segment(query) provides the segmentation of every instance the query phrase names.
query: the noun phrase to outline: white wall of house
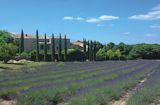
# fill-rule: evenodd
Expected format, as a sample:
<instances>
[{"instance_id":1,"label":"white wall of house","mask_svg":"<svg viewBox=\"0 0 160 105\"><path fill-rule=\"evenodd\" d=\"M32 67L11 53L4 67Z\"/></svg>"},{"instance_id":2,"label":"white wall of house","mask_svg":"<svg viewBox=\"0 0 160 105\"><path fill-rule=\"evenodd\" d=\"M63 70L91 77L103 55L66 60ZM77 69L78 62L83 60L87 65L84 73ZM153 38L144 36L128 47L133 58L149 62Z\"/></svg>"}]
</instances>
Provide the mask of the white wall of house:
<instances>
[{"instance_id":1,"label":"white wall of house","mask_svg":"<svg viewBox=\"0 0 160 105\"><path fill-rule=\"evenodd\" d=\"M25 38L24 41L24 50L27 51L36 50L36 39L34 38ZM39 46L40 50L44 50L44 46L42 45L44 45L44 40L43 39L39 39ZM59 40L57 37L55 40L55 51L58 51L59 47ZM47 44L49 47L48 51L49 49L50 51L52 47L51 46L51 39L47 39L49 40L47 43ZM65 39L61 39L62 46L62 50L64 50L65 44ZM67 48L70 48L70 39L67 39ZM16 38L19 40L20 40L20 38ZM41 47L43 46L43 48Z\"/></svg>"}]
</instances>

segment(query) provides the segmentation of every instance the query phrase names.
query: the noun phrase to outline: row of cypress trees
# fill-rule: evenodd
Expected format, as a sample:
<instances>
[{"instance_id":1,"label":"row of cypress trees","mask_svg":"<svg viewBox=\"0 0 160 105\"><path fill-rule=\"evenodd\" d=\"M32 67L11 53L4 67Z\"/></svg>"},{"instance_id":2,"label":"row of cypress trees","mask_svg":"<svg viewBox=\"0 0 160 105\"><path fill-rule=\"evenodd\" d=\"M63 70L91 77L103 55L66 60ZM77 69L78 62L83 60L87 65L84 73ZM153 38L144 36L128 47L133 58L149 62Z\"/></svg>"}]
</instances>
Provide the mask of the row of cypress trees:
<instances>
[{"instance_id":1,"label":"row of cypress trees","mask_svg":"<svg viewBox=\"0 0 160 105\"><path fill-rule=\"evenodd\" d=\"M96 61L96 50L97 52L96 46L97 42L95 41L91 41L93 40L89 41L88 39L88 41L85 39L83 39L83 50L86 57L86 59L88 59L90 61ZM67 44L67 39L65 34L64 41L64 57L63 59L62 48L62 38L60 33L59 37L58 54L58 61L63 61L61 60L67 61L67 49L68 51ZM51 47L51 57L52 61L55 61L56 59L55 42L55 39L54 34L52 34ZM36 32L36 60L37 62L40 61L39 56L40 56L39 51L40 53L39 48L39 34L37 29ZM20 51L19 51L20 53L24 52L24 33L22 28L21 32L20 47ZM47 61L47 48L48 50L47 42L46 33L44 36L44 61Z\"/></svg>"},{"instance_id":2,"label":"row of cypress trees","mask_svg":"<svg viewBox=\"0 0 160 105\"><path fill-rule=\"evenodd\" d=\"M96 46L97 42L95 41L93 42L92 40L90 41L85 40L87 39L83 39L83 49L85 56L86 54L86 59L88 59L90 61L96 61L96 50L97 52Z\"/></svg>"},{"instance_id":3,"label":"row of cypress trees","mask_svg":"<svg viewBox=\"0 0 160 105\"><path fill-rule=\"evenodd\" d=\"M67 61L67 49L68 51L67 44L67 38L65 34L64 41L64 57L63 59L62 48L62 38L60 33L59 37L58 54L58 61L63 61L61 60ZM54 34L52 34L51 45L51 57L52 61L55 61L56 59L55 42L55 39ZM39 34L37 29L36 31L36 60L37 62L40 61L40 57L39 59L40 54L39 51L40 53L39 44ZM24 33L22 28L21 32L20 47L19 51L20 53L20 54L24 52ZM47 61L47 52L48 48L47 41L47 37L45 33L44 38L44 61Z\"/></svg>"}]
</instances>

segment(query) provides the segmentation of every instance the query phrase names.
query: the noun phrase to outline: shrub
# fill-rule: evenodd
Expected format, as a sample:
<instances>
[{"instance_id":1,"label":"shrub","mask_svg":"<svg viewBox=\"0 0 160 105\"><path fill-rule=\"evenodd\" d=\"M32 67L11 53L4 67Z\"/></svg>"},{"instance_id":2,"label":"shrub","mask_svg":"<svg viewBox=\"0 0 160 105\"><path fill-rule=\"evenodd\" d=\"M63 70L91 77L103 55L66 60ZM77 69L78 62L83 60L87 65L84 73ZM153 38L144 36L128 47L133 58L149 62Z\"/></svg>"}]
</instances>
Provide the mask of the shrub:
<instances>
[{"instance_id":1,"label":"shrub","mask_svg":"<svg viewBox=\"0 0 160 105\"><path fill-rule=\"evenodd\" d=\"M25 59L30 60L31 58L31 56L29 52L24 52L20 54L20 58L23 59Z\"/></svg>"},{"instance_id":2,"label":"shrub","mask_svg":"<svg viewBox=\"0 0 160 105\"><path fill-rule=\"evenodd\" d=\"M84 52L81 51L77 49L69 49L68 52L68 56L67 54L68 60L69 61L84 61L86 57L84 53Z\"/></svg>"},{"instance_id":3,"label":"shrub","mask_svg":"<svg viewBox=\"0 0 160 105\"><path fill-rule=\"evenodd\" d=\"M0 59L4 61L4 63L7 63L10 59L16 55L16 53L17 47L15 45L8 43L10 44L6 43L2 43L1 45L0 43Z\"/></svg>"}]
</instances>

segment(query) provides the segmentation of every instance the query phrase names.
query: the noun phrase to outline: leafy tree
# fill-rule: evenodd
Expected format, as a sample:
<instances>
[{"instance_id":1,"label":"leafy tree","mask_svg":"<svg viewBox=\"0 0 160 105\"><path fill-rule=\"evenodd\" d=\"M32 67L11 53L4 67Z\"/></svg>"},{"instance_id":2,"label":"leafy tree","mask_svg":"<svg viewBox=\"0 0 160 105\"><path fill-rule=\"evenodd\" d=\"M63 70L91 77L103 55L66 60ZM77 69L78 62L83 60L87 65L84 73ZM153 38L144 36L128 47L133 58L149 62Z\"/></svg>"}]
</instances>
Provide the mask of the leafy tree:
<instances>
[{"instance_id":1,"label":"leafy tree","mask_svg":"<svg viewBox=\"0 0 160 105\"><path fill-rule=\"evenodd\" d=\"M120 45L115 45L115 48L114 46L113 51L116 51L118 48L122 54L123 55L124 55L128 56L130 51L131 51L132 47L132 45L127 45L121 42L121 43L118 44Z\"/></svg>"},{"instance_id":2,"label":"leafy tree","mask_svg":"<svg viewBox=\"0 0 160 105\"><path fill-rule=\"evenodd\" d=\"M6 31L2 30L0 30L0 43L13 43L14 41L14 37L13 39L12 34Z\"/></svg>"},{"instance_id":3,"label":"leafy tree","mask_svg":"<svg viewBox=\"0 0 160 105\"><path fill-rule=\"evenodd\" d=\"M24 35L23 30L22 28L21 33L20 46L20 53L24 52Z\"/></svg>"},{"instance_id":4,"label":"leafy tree","mask_svg":"<svg viewBox=\"0 0 160 105\"><path fill-rule=\"evenodd\" d=\"M132 50L131 50L129 55L131 58L132 59L160 59L160 52L159 54L160 49L160 45L156 45L144 44L137 44L139 45L135 45Z\"/></svg>"},{"instance_id":5,"label":"leafy tree","mask_svg":"<svg viewBox=\"0 0 160 105\"><path fill-rule=\"evenodd\" d=\"M52 57L52 61L55 61L55 43L54 34L52 34L52 45L51 43L52 47L52 55L51 53Z\"/></svg>"},{"instance_id":6,"label":"leafy tree","mask_svg":"<svg viewBox=\"0 0 160 105\"><path fill-rule=\"evenodd\" d=\"M102 43L96 41L95 44L96 42L96 52L97 54L98 50L104 47Z\"/></svg>"},{"instance_id":7,"label":"leafy tree","mask_svg":"<svg viewBox=\"0 0 160 105\"><path fill-rule=\"evenodd\" d=\"M114 56L114 53L111 49L107 51L106 55L108 56L109 60L112 60Z\"/></svg>"},{"instance_id":8,"label":"leafy tree","mask_svg":"<svg viewBox=\"0 0 160 105\"><path fill-rule=\"evenodd\" d=\"M120 59L122 55L119 49L117 49L114 54L114 56L120 60Z\"/></svg>"},{"instance_id":9,"label":"leafy tree","mask_svg":"<svg viewBox=\"0 0 160 105\"><path fill-rule=\"evenodd\" d=\"M36 60L38 63L39 59L39 41L38 30L36 30Z\"/></svg>"},{"instance_id":10,"label":"leafy tree","mask_svg":"<svg viewBox=\"0 0 160 105\"><path fill-rule=\"evenodd\" d=\"M102 49L99 49L97 53L96 52L97 60L98 60L102 61L100 60L106 60L106 52L104 48L100 48Z\"/></svg>"},{"instance_id":11,"label":"leafy tree","mask_svg":"<svg viewBox=\"0 0 160 105\"><path fill-rule=\"evenodd\" d=\"M116 45L112 42L108 43L105 47L105 51L106 49L107 51L114 48L115 46Z\"/></svg>"},{"instance_id":12,"label":"leafy tree","mask_svg":"<svg viewBox=\"0 0 160 105\"><path fill-rule=\"evenodd\" d=\"M44 36L45 39L44 44L44 61L47 61L47 44L46 33Z\"/></svg>"},{"instance_id":13,"label":"leafy tree","mask_svg":"<svg viewBox=\"0 0 160 105\"><path fill-rule=\"evenodd\" d=\"M2 44L1 42L0 47L0 59L4 61L4 63L7 63L10 59L16 55L17 46L14 45L10 43L4 43Z\"/></svg>"}]
</instances>

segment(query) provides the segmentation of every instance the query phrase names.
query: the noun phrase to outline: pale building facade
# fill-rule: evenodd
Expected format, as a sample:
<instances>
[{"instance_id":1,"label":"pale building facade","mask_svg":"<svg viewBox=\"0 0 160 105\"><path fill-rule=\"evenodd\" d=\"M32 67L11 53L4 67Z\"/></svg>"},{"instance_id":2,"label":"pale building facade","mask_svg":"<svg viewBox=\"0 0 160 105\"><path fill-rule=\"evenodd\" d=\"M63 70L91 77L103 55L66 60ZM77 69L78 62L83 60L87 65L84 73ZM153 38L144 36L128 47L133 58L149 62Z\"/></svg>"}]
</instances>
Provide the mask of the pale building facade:
<instances>
[{"instance_id":1,"label":"pale building facade","mask_svg":"<svg viewBox=\"0 0 160 105\"><path fill-rule=\"evenodd\" d=\"M36 50L36 36L34 35L30 35L26 34L25 36L24 34L24 50L27 51ZM39 48L40 50L44 50L44 43L45 41L44 36L39 36ZM51 42L52 44L52 37L51 36L47 36L47 49L50 50L52 49ZM55 51L58 51L59 47L59 37L56 37L55 35ZM65 40L63 36L61 39L62 50L64 50L65 42ZM19 40L20 40L21 35L15 34L12 36L14 37ZM71 39L67 38L67 48L70 48L70 40Z\"/></svg>"}]
</instances>

